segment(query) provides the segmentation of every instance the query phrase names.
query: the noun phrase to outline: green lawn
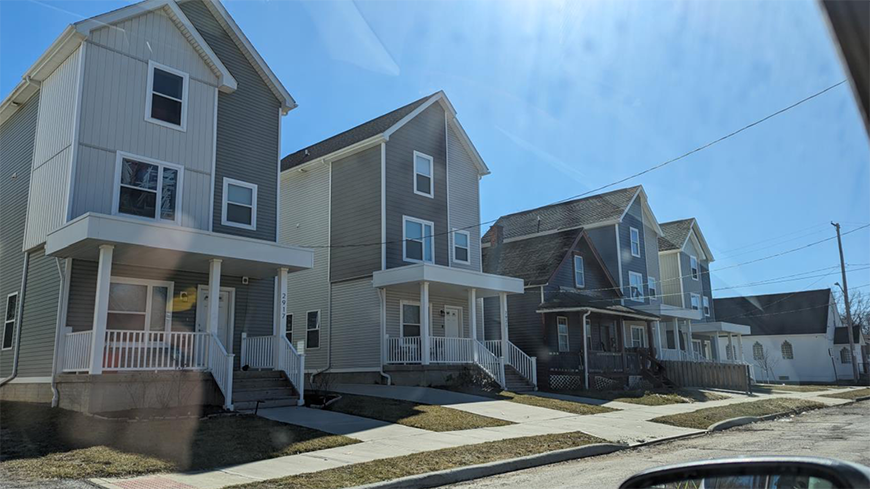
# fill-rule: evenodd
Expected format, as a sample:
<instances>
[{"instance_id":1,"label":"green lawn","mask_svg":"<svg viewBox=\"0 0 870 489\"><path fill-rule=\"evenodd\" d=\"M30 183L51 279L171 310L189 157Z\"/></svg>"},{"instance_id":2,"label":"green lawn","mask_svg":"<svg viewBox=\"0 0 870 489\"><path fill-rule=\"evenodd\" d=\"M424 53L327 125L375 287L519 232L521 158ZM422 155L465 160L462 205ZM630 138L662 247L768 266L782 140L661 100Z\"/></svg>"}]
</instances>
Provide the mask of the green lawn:
<instances>
[{"instance_id":1,"label":"green lawn","mask_svg":"<svg viewBox=\"0 0 870 489\"><path fill-rule=\"evenodd\" d=\"M666 389L654 389L652 390L643 390L589 391L580 391L572 392L568 394L584 397L651 406L684 403L702 402L715 400L728 399L726 395L689 389L680 389L676 390Z\"/></svg>"},{"instance_id":2,"label":"green lawn","mask_svg":"<svg viewBox=\"0 0 870 489\"><path fill-rule=\"evenodd\" d=\"M169 471L213 468L352 444L359 441L347 437L330 435L316 430L271 421L251 415L230 416L207 419L187 419L129 422L103 420L74 412L38 404L2 402L0 406L0 443L2 458L0 465L0 478L19 478L23 479L115 477Z\"/></svg>"},{"instance_id":3,"label":"green lawn","mask_svg":"<svg viewBox=\"0 0 870 489\"><path fill-rule=\"evenodd\" d=\"M596 443L601 443L605 441L580 432L562 434L531 436L444 449L379 460L311 473L247 484L232 487L234 489L321 489L351 487L436 471L503 460Z\"/></svg>"},{"instance_id":4,"label":"green lawn","mask_svg":"<svg viewBox=\"0 0 870 489\"><path fill-rule=\"evenodd\" d=\"M652 419L651 421L674 426L705 430L717 422L732 418L750 416L760 416L788 412L797 412L824 407L821 403L806 400L794 399L768 399L762 400L701 409L693 412L659 417Z\"/></svg>"},{"instance_id":5,"label":"green lawn","mask_svg":"<svg viewBox=\"0 0 870 489\"><path fill-rule=\"evenodd\" d=\"M330 405L328 409L336 412L375 419L421 429L440 432L509 425L514 423L506 421L435 405L422 404L406 401L350 394L341 394L341 399Z\"/></svg>"},{"instance_id":6,"label":"green lawn","mask_svg":"<svg viewBox=\"0 0 870 489\"><path fill-rule=\"evenodd\" d=\"M845 392L829 394L824 394L819 397L822 397L840 399L846 399L853 400L859 398L870 396L870 388L865 388L861 389L857 389L851 390Z\"/></svg>"}]
</instances>

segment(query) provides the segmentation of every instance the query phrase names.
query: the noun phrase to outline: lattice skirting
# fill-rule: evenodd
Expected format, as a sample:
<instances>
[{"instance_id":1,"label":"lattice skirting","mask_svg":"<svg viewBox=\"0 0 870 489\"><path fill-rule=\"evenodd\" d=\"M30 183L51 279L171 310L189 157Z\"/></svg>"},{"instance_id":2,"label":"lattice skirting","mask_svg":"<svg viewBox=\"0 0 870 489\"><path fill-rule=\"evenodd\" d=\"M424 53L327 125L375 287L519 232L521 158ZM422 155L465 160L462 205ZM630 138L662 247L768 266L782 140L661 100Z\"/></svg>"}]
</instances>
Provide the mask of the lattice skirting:
<instances>
[{"instance_id":1,"label":"lattice skirting","mask_svg":"<svg viewBox=\"0 0 870 489\"><path fill-rule=\"evenodd\" d=\"M584 386L584 379L582 375L551 374L549 376L549 388L555 390L582 390Z\"/></svg>"}]
</instances>

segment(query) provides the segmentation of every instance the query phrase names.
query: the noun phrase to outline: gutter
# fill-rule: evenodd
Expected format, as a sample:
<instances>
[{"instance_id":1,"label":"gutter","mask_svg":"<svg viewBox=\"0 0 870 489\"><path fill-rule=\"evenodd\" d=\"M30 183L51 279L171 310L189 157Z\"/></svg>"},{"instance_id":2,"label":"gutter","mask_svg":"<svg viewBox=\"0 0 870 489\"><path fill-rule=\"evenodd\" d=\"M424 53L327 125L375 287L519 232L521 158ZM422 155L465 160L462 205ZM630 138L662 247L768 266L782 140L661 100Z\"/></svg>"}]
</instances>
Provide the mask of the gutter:
<instances>
[{"instance_id":1,"label":"gutter","mask_svg":"<svg viewBox=\"0 0 870 489\"><path fill-rule=\"evenodd\" d=\"M387 386L392 385L391 376L384 371L385 337L386 339L386 302L385 289L379 287L378 292L381 299L380 309L381 319L381 324L380 331L381 335L380 344L380 367L379 371L380 375L387 379Z\"/></svg>"},{"instance_id":2,"label":"gutter","mask_svg":"<svg viewBox=\"0 0 870 489\"><path fill-rule=\"evenodd\" d=\"M18 299L17 310L18 308L16 319L18 328L14 328L15 333L15 342L13 360L12 372L7 378L0 380L0 387L1 387L16 377L18 372L18 364L23 316L23 306L26 289L26 279L29 267L30 253L25 253L21 282Z\"/></svg>"},{"instance_id":3,"label":"gutter","mask_svg":"<svg viewBox=\"0 0 870 489\"><path fill-rule=\"evenodd\" d=\"M588 357L588 344L587 338L589 338L590 333L587 329L587 325L586 321L588 317L592 311L587 309L587 312L583 315L582 319L582 323L584 335L583 340L583 350L584 372L584 380L585 390L589 391L589 380Z\"/></svg>"}]
</instances>

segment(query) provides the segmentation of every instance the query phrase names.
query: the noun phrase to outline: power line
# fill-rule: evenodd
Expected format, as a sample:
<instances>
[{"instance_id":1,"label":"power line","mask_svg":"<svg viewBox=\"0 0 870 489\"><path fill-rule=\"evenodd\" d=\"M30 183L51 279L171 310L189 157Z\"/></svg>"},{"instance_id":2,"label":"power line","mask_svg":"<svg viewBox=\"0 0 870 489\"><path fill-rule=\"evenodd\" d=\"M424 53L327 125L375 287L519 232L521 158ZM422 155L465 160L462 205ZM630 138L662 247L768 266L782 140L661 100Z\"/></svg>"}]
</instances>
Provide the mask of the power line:
<instances>
[{"instance_id":1,"label":"power line","mask_svg":"<svg viewBox=\"0 0 870 489\"><path fill-rule=\"evenodd\" d=\"M744 316L740 316L738 317L759 317L770 316L789 313L792 312L797 312L807 310L816 309L822 307L830 307L830 303L824 304L802 308L783 311L779 311L774 313L766 313L754 315ZM870 282L853 288L856 289L870 286ZM719 321L723 321L726 319L732 319L738 316L731 316L723 319L717 318Z\"/></svg>"}]
</instances>

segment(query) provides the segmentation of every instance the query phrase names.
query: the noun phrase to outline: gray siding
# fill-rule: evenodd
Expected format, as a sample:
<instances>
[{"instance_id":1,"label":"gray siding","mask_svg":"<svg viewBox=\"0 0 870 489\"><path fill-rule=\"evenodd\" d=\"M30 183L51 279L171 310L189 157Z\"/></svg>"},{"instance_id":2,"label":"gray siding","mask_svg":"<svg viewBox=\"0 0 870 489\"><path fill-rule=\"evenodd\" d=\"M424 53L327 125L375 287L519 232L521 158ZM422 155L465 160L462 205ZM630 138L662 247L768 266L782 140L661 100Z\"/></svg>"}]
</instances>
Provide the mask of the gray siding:
<instances>
[{"instance_id":1,"label":"gray siding","mask_svg":"<svg viewBox=\"0 0 870 489\"><path fill-rule=\"evenodd\" d=\"M30 252L30 261L28 266L27 281L23 302L18 377L46 377L51 375L57 320L58 297L62 281L58 272L57 263L55 258L45 256L43 247Z\"/></svg>"},{"instance_id":2,"label":"gray siding","mask_svg":"<svg viewBox=\"0 0 870 489\"><path fill-rule=\"evenodd\" d=\"M643 230L644 254L646 265L648 278L651 277L656 280L657 288L657 294L661 294L661 274L658 253L658 236L645 217ZM661 299L658 298L650 301L657 304Z\"/></svg>"},{"instance_id":3,"label":"gray siding","mask_svg":"<svg viewBox=\"0 0 870 489\"><path fill-rule=\"evenodd\" d=\"M643 284L646 284L647 278L647 271L645 253L645 242L643 228L642 207L640 197L634 201L622 222L618 225L622 262L622 283L626 305L640 304L640 302L629 299L629 272L633 272L640 273L643 278ZM640 247L640 256L636 257L631 254L630 228L633 227L639 231ZM646 292L644 287L644 304L650 304Z\"/></svg>"},{"instance_id":4,"label":"gray siding","mask_svg":"<svg viewBox=\"0 0 870 489\"><path fill-rule=\"evenodd\" d=\"M238 89L232 94L219 93L218 100L216 165L215 174L213 231L224 233L276 241L279 144L279 112L280 102L229 36L200 0L182 3L178 5L238 82ZM223 180L228 177L258 185L257 230L248 230L221 225L221 211Z\"/></svg>"},{"instance_id":5,"label":"gray siding","mask_svg":"<svg viewBox=\"0 0 870 489\"><path fill-rule=\"evenodd\" d=\"M332 306L333 310L332 325L332 369L377 369L381 366L380 325L380 298L376 289L372 287L370 278L332 284Z\"/></svg>"},{"instance_id":6,"label":"gray siding","mask_svg":"<svg viewBox=\"0 0 870 489\"><path fill-rule=\"evenodd\" d=\"M587 230L587 233L597 250L609 272L619 284L620 280L618 261L618 252L616 240L616 226L608 226Z\"/></svg>"},{"instance_id":7,"label":"gray siding","mask_svg":"<svg viewBox=\"0 0 870 489\"><path fill-rule=\"evenodd\" d=\"M469 264L453 262L453 249L450 250L451 266L473 270L481 272L480 253L480 232L479 173L471 158L451 126L447 132L448 171L450 224L450 228L469 232ZM451 233L451 248L453 235Z\"/></svg>"},{"instance_id":8,"label":"gray siding","mask_svg":"<svg viewBox=\"0 0 870 489\"><path fill-rule=\"evenodd\" d=\"M446 306L462 308L462 336L470 339L469 306L467 299L430 294L431 312L431 336L445 337L444 317L439 313ZM386 333L391 337L400 337L400 319L401 301L420 303L420 292L388 289L386 300Z\"/></svg>"},{"instance_id":9,"label":"gray siding","mask_svg":"<svg viewBox=\"0 0 870 489\"><path fill-rule=\"evenodd\" d=\"M530 356L545 357L544 329L541 315L535 312L537 307L541 302L541 287L526 288L522 295L508 295L508 332L509 340ZM499 305L497 296L484 299L484 327L486 340L501 339L499 313Z\"/></svg>"},{"instance_id":10,"label":"gray siding","mask_svg":"<svg viewBox=\"0 0 870 489\"><path fill-rule=\"evenodd\" d=\"M21 252L24 234L29 185L39 101L39 95L34 95L0 127L0 207L0 275L0 317L5 318L6 299L8 295L20 291L21 278L25 254ZM0 351L0 378L4 378L11 373L14 349Z\"/></svg>"},{"instance_id":11,"label":"gray siding","mask_svg":"<svg viewBox=\"0 0 870 489\"><path fill-rule=\"evenodd\" d=\"M381 244L381 147L378 145L332 163L331 218L331 251L330 262L331 278L332 282L369 276L375 271L381 269ZM376 244L371 246L353 247L342 247L343 245Z\"/></svg>"},{"instance_id":12,"label":"gray siding","mask_svg":"<svg viewBox=\"0 0 870 489\"><path fill-rule=\"evenodd\" d=\"M681 253L670 253L660 254L659 259L660 271L661 275L660 280L660 286L662 303L677 307L683 307L681 288L681 284L679 258Z\"/></svg>"},{"instance_id":13,"label":"gray siding","mask_svg":"<svg viewBox=\"0 0 870 489\"><path fill-rule=\"evenodd\" d=\"M608 299L617 298L617 290L613 290L603 267L599 266L598 262L593 254L589 243L581 239L577 244L573 253L560 264L549 283L551 291L558 291L560 287L569 288L575 288L574 268L573 259L574 254L578 254L584 258L585 280L585 287L579 290L584 291L589 294ZM545 292L545 300L549 298Z\"/></svg>"},{"instance_id":14,"label":"gray siding","mask_svg":"<svg viewBox=\"0 0 870 489\"><path fill-rule=\"evenodd\" d=\"M679 253L682 277L685 306L687 309L691 309L691 293L703 295L702 283L700 279L696 280L692 278L691 273L690 260L690 256L694 256L699 259L699 272L700 270L700 259L698 254L690 238L685 247L684 251Z\"/></svg>"},{"instance_id":15,"label":"gray siding","mask_svg":"<svg viewBox=\"0 0 870 489\"><path fill-rule=\"evenodd\" d=\"M402 223L403 215L434 222L434 252L436 264L449 266L449 258L446 182L445 112L439 104L434 104L393 134L386 144L386 235L388 244L386 248L386 268L402 267L410 263L403 261L403 234ZM423 153L434 158L434 198L414 194L413 154L414 150Z\"/></svg>"}]
</instances>

